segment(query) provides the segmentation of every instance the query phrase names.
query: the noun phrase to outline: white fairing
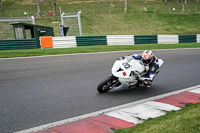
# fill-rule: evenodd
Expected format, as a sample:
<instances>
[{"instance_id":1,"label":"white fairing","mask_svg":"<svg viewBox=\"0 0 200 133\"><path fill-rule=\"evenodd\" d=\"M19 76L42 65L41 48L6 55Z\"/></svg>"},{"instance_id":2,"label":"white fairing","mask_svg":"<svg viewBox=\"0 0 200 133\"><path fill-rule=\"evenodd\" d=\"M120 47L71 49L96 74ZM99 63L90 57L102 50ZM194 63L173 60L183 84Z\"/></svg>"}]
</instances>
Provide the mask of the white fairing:
<instances>
[{"instance_id":1,"label":"white fairing","mask_svg":"<svg viewBox=\"0 0 200 133\"><path fill-rule=\"evenodd\" d=\"M130 78L130 73L133 71L135 71L141 74L142 73L145 71L145 68L142 62L138 60L133 59L129 61L128 59L123 59L125 60L117 60L114 64L112 68L112 73L115 77L126 78ZM121 69L121 71L117 71L120 69ZM122 73L126 72L125 73L125 74Z\"/></svg>"},{"instance_id":2,"label":"white fairing","mask_svg":"<svg viewBox=\"0 0 200 133\"><path fill-rule=\"evenodd\" d=\"M119 60L115 61L115 62L112 68L112 74L116 77L118 77L119 81L123 84L119 87L121 88L122 87L127 87L131 84L132 85L137 84L138 80L137 82L136 76L130 73L132 72L136 73L141 76L147 74L145 73L149 70L149 66L145 66L140 60L136 60L132 57L130 56L128 57L123 60ZM162 59L158 59L157 65L158 64L160 68L161 66L164 62Z\"/></svg>"},{"instance_id":3,"label":"white fairing","mask_svg":"<svg viewBox=\"0 0 200 133\"><path fill-rule=\"evenodd\" d=\"M160 67L161 67L164 62L162 59L158 59L159 68Z\"/></svg>"}]
</instances>

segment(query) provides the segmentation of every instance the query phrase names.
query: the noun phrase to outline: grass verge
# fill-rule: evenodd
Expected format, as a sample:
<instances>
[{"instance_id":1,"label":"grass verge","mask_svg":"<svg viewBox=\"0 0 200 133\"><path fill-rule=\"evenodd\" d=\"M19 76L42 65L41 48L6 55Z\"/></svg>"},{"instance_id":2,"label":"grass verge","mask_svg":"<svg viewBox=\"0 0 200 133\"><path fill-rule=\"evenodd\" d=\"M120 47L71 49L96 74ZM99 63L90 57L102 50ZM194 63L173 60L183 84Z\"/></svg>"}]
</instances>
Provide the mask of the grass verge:
<instances>
[{"instance_id":1,"label":"grass verge","mask_svg":"<svg viewBox=\"0 0 200 133\"><path fill-rule=\"evenodd\" d=\"M200 131L200 103L197 104L189 104L184 108L176 112L175 111L169 112L165 115L154 119L149 119L143 123L142 124L138 124L137 126L125 129L120 129L114 132L117 133L199 133Z\"/></svg>"},{"instance_id":2,"label":"grass verge","mask_svg":"<svg viewBox=\"0 0 200 133\"><path fill-rule=\"evenodd\" d=\"M73 48L54 49L31 49L13 50L1 50L0 53L0 58L4 58L19 57L35 56L52 55L68 54L81 53L99 52L110 51L118 51L135 50L158 49L169 49L188 48L200 48L200 43L183 43L179 44L157 44L147 44L133 45L129 45L121 46L123 45L115 46L100 46L102 45L94 46L85 46Z\"/></svg>"}]
</instances>

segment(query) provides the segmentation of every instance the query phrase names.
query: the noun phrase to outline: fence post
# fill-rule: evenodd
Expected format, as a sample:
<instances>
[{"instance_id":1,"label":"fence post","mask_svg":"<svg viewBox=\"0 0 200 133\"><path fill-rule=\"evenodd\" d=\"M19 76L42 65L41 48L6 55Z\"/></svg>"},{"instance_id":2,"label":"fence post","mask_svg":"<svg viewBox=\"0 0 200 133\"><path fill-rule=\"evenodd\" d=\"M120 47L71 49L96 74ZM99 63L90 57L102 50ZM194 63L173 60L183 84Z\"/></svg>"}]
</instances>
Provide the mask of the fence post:
<instances>
[{"instance_id":1,"label":"fence post","mask_svg":"<svg viewBox=\"0 0 200 133\"><path fill-rule=\"evenodd\" d=\"M82 32L81 23L80 13L81 15L82 11L79 11L77 15L78 15L78 22L79 28L80 36L82 36Z\"/></svg>"},{"instance_id":2,"label":"fence post","mask_svg":"<svg viewBox=\"0 0 200 133\"><path fill-rule=\"evenodd\" d=\"M34 16L31 16L32 20L32 24L35 24L35 20Z\"/></svg>"},{"instance_id":3,"label":"fence post","mask_svg":"<svg viewBox=\"0 0 200 133\"><path fill-rule=\"evenodd\" d=\"M61 15L61 25L64 25L64 20L63 19L64 11Z\"/></svg>"}]
</instances>

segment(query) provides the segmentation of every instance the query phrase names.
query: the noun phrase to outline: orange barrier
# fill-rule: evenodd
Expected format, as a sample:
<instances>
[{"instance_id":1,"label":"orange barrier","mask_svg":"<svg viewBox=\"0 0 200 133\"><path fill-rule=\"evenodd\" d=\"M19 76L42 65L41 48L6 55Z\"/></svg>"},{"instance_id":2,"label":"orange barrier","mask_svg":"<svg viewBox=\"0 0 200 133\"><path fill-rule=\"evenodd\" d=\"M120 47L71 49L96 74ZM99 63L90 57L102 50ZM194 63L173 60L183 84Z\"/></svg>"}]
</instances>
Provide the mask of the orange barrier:
<instances>
[{"instance_id":1,"label":"orange barrier","mask_svg":"<svg viewBox=\"0 0 200 133\"><path fill-rule=\"evenodd\" d=\"M52 36L41 36L40 38L40 42L41 48L53 48L53 45Z\"/></svg>"}]
</instances>

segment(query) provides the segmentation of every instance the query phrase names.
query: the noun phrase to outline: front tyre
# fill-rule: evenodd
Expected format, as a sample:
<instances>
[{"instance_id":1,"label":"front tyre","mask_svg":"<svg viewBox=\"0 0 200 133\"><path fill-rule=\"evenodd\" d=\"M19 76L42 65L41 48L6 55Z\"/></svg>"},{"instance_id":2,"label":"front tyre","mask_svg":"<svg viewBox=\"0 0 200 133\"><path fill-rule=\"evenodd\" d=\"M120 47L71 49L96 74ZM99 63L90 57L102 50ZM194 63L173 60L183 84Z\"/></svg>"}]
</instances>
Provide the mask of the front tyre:
<instances>
[{"instance_id":1,"label":"front tyre","mask_svg":"<svg viewBox=\"0 0 200 133\"><path fill-rule=\"evenodd\" d=\"M100 82L97 88L97 91L100 93L105 93L112 89L114 87L119 83L118 78L117 78L113 76L109 76L108 78Z\"/></svg>"}]
</instances>

